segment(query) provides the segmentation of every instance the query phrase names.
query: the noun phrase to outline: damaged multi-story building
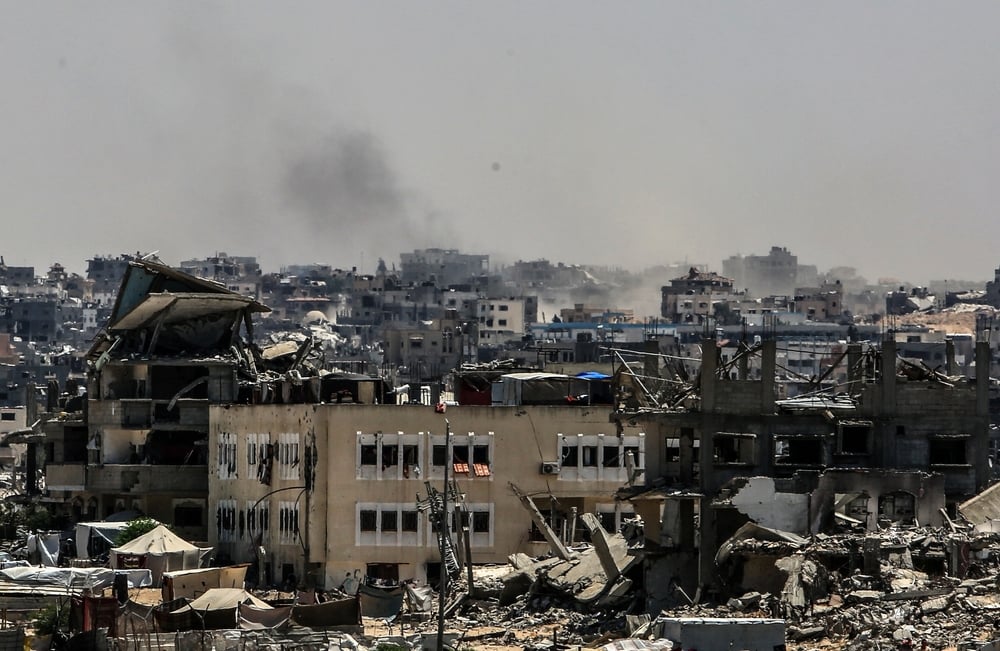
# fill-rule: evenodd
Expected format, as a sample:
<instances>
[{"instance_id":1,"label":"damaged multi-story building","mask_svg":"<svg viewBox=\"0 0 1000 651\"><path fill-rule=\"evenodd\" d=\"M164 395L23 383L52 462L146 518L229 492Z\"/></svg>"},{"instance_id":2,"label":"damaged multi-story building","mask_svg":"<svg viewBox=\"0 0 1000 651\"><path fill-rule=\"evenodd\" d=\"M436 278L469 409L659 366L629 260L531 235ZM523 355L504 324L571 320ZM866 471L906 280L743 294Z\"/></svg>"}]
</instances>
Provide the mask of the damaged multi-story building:
<instances>
[{"instance_id":1,"label":"damaged multi-story building","mask_svg":"<svg viewBox=\"0 0 1000 651\"><path fill-rule=\"evenodd\" d=\"M246 342L252 341L252 314L268 310L263 305L211 282L182 273L156 262L137 259L128 262L106 330L88 352L89 372L85 425L73 427L60 436L50 432L46 473L48 498L62 498L66 511L99 518L125 510L140 511L195 539L205 539L208 522L208 405L249 399L246 380L255 374L255 360Z\"/></svg>"},{"instance_id":2,"label":"damaged multi-story building","mask_svg":"<svg viewBox=\"0 0 1000 651\"><path fill-rule=\"evenodd\" d=\"M87 399L74 408L72 418L42 422L32 440L44 451L46 485L38 499L72 520L102 518L119 511L138 511L168 524L187 538L212 542L222 560L252 562L257 581L286 581L294 576L319 586L337 587L348 575L400 580L432 576L441 558L428 507L446 472L452 477L450 504L460 503L462 511L448 515L464 527L474 562L501 562L511 553L539 554L550 546L544 536L554 529L566 543L584 536L571 513L596 513L612 532L632 513L631 506L612 497L618 486L641 481L646 451L642 431L620 437L613 430L607 378L577 379L549 374L509 376L503 407L458 405L446 415L427 405L398 406L381 379L307 368L312 342L282 341L259 349L254 343L254 315L268 310L255 300L150 260L132 260L124 276L106 331L90 349ZM539 530L526 503L551 525Z\"/></svg>"},{"instance_id":3,"label":"damaged multi-story building","mask_svg":"<svg viewBox=\"0 0 1000 651\"><path fill-rule=\"evenodd\" d=\"M822 376L814 378L815 390L790 399L777 399L775 372L779 348L788 344L769 338L755 344L741 343L739 353L722 362L720 343L714 337L703 339L699 372L688 382L649 369L670 368L669 355L645 364L642 377L626 370L621 373L622 402L613 417L624 434L639 430L646 433L646 483L621 492L645 523L646 596L652 610L674 602L679 587L687 594L721 587L717 554L724 542L749 523L794 536L819 533L841 525L873 530L891 523L941 524L957 503L984 487L992 475L987 461L989 434L989 345L985 339L975 343L976 377L951 376L953 361L938 370L899 358L895 338L889 335L876 347L850 342ZM845 383L822 388L824 380L839 368L847 374Z\"/></svg>"}]
</instances>

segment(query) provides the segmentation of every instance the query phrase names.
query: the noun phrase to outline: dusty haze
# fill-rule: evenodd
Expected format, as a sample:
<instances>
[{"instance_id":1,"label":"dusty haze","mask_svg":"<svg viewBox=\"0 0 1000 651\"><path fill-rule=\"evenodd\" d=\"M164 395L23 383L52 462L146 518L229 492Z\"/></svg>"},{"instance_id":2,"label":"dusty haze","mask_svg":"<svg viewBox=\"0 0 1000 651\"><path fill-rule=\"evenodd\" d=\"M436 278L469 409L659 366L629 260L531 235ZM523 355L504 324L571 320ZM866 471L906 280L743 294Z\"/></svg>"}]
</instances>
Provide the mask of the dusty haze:
<instances>
[{"instance_id":1,"label":"dusty haze","mask_svg":"<svg viewBox=\"0 0 1000 651\"><path fill-rule=\"evenodd\" d=\"M778 3L566 2L201 3L13 3L6 7L0 30L3 252L8 263L44 266L57 259L78 272L92 254L158 249L167 262L224 251L259 256L266 269L293 262L324 261L343 267L398 259L398 251L429 246L457 247L507 260L537 258L638 268L686 259L715 263L733 253L765 253L772 243L787 246L807 264L856 266L868 277L894 276L920 282L939 277L988 277L1000 260L995 250L1000 100L1000 5L990 2Z\"/></svg>"}]
</instances>

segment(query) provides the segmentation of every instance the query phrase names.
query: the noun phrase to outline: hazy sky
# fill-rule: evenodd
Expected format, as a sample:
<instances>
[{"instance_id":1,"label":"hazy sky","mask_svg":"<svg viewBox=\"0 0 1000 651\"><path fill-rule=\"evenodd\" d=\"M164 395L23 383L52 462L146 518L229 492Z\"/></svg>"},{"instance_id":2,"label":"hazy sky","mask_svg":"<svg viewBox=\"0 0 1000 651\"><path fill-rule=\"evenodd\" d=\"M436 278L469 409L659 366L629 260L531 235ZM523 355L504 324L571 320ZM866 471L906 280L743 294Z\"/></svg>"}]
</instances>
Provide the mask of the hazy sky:
<instances>
[{"instance_id":1,"label":"hazy sky","mask_svg":"<svg viewBox=\"0 0 1000 651\"><path fill-rule=\"evenodd\" d=\"M1000 37L1000 2L600 2L563 1L389 2L9 2L0 19L0 197L5 228L0 249L8 263L44 266L57 259L78 272L94 253L159 250L168 263L221 251L258 256L268 271L294 261L372 268L380 254L392 262L401 250L440 245L516 259L539 258L637 268L687 259L714 264L732 253L765 253L772 244L788 246L805 263L856 265L867 277L896 276L918 282L940 277L987 278L1000 262Z\"/></svg>"}]
</instances>

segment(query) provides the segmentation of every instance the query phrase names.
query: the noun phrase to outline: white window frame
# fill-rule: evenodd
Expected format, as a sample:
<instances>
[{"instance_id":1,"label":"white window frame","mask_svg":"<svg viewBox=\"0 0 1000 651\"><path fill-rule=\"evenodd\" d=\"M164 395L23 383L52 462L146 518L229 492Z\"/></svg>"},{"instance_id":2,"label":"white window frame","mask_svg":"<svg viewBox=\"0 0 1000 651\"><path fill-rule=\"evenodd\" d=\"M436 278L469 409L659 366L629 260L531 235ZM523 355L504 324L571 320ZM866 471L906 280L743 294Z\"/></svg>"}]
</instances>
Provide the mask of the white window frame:
<instances>
[{"instance_id":1,"label":"white window frame","mask_svg":"<svg viewBox=\"0 0 1000 651\"><path fill-rule=\"evenodd\" d=\"M293 545L299 543L299 534L304 523L302 519L298 501L279 501L277 513L278 515L278 543L284 545ZM286 522L282 523L282 513L285 513Z\"/></svg>"},{"instance_id":2,"label":"white window frame","mask_svg":"<svg viewBox=\"0 0 1000 651\"><path fill-rule=\"evenodd\" d=\"M278 478L282 480L300 480L302 462L301 449L298 433L282 433L279 436Z\"/></svg>"},{"instance_id":3,"label":"white window frame","mask_svg":"<svg viewBox=\"0 0 1000 651\"><path fill-rule=\"evenodd\" d=\"M457 473L452 470L449 475L455 479L482 480L493 481L495 474L495 434L492 430L484 434L469 432L465 435L451 434L451 441L452 457L456 448L466 447L469 469L469 473ZM442 445L447 445L446 435L429 435L428 454L428 477L432 479L443 479L445 466L433 465L433 446ZM473 467L474 450L475 446L488 446L489 466L489 476L476 476Z\"/></svg>"},{"instance_id":4,"label":"white window frame","mask_svg":"<svg viewBox=\"0 0 1000 651\"><path fill-rule=\"evenodd\" d=\"M469 513L469 525L470 547L483 548L491 548L494 544L496 525L494 504L486 502L474 503L462 503L463 509ZM489 530L484 532L475 532L473 512L489 512ZM426 547L439 547L438 533L432 527L427 526ZM449 510L446 517L448 530L452 532L453 542L457 542L454 537L455 517L454 510Z\"/></svg>"},{"instance_id":5,"label":"white window frame","mask_svg":"<svg viewBox=\"0 0 1000 651\"><path fill-rule=\"evenodd\" d=\"M375 502L357 502L355 512L355 546L378 546L419 547L426 531L431 528L426 525L427 517L417 510L415 502L397 503ZM376 515L376 522L375 531L361 531L361 511L374 511ZM417 514L417 532L406 532L402 531L403 512L413 512ZM382 531L382 524L383 512L394 512L396 517L396 531Z\"/></svg>"},{"instance_id":6,"label":"white window frame","mask_svg":"<svg viewBox=\"0 0 1000 651\"><path fill-rule=\"evenodd\" d=\"M224 432L219 434L218 448L217 469L218 478L222 480L236 479L238 475L237 442L236 433Z\"/></svg>"},{"instance_id":7,"label":"white window frame","mask_svg":"<svg viewBox=\"0 0 1000 651\"><path fill-rule=\"evenodd\" d=\"M253 543L255 536L260 535L262 544L266 543L265 537L270 533L270 523L269 518L271 505L269 500L255 500L251 499L246 501L245 522L245 527L248 539ZM250 526L250 515L252 512L254 516L254 527Z\"/></svg>"},{"instance_id":8,"label":"white window frame","mask_svg":"<svg viewBox=\"0 0 1000 651\"><path fill-rule=\"evenodd\" d=\"M259 458L260 452L258 448L258 433L248 433L246 437L246 478L251 479L257 477L257 470L260 459Z\"/></svg>"},{"instance_id":9,"label":"white window frame","mask_svg":"<svg viewBox=\"0 0 1000 651\"><path fill-rule=\"evenodd\" d=\"M585 434L567 435L558 433L558 457L560 465L558 480L565 481L600 481L627 482L629 473L626 461L626 448L638 448L638 458L634 459L636 473L635 482L642 482L645 478L645 433L620 436L603 434ZM603 462L605 451L609 448L617 448L618 466L605 467ZM584 448L596 448L596 465L584 465ZM573 465L565 465L563 461L567 448L575 448L577 463Z\"/></svg>"},{"instance_id":10,"label":"white window frame","mask_svg":"<svg viewBox=\"0 0 1000 651\"><path fill-rule=\"evenodd\" d=\"M239 515L237 503L235 499L226 499L217 501L217 519L219 511L231 510L233 514L233 529L226 529L218 525L217 520L218 543L231 543L236 541L238 534L238 523Z\"/></svg>"},{"instance_id":11,"label":"white window frame","mask_svg":"<svg viewBox=\"0 0 1000 651\"><path fill-rule=\"evenodd\" d=\"M494 534L496 527L496 523L494 515L494 503L466 503L465 508L469 513L469 526L470 546L480 548L491 548L494 544ZM485 532L479 532L474 529L474 519L473 514L476 512L488 512L489 516L489 530Z\"/></svg>"},{"instance_id":12,"label":"white window frame","mask_svg":"<svg viewBox=\"0 0 1000 651\"><path fill-rule=\"evenodd\" d=\"M425 436L423 431L414 434L407 434L401 431L393 434L387 434L379 432L368 434L358 431L356 435L356 479L385 480L424 480L425 464ZM366 445L375 445L376 463L362 465L362 448ZM396 447L396 464L384 467L380 462L383 457L383 449ZM417 446L415 463L405 464L404 449L408 446Z\"/></svg>"}]
</instances>

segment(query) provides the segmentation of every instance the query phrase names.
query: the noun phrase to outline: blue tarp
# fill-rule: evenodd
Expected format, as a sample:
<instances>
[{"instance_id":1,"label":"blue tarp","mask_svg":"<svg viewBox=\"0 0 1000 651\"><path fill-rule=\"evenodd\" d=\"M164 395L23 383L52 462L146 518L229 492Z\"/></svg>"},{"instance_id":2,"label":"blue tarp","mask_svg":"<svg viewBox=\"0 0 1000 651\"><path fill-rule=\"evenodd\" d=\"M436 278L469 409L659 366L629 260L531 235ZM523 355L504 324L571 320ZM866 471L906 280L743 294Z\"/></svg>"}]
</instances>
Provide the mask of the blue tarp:
<instances>
[{"instance_id":1,"label":"blue tarp","mask_svg":"<svg viewBox=\"0 0 1000 651\"><path fill-rule=\"evenodd\" d=\"M611 376L595 371L588 371L577 374L575 377L580 379L589 380L600 380L609 379Z\"/></svg>"}]
</instances>

